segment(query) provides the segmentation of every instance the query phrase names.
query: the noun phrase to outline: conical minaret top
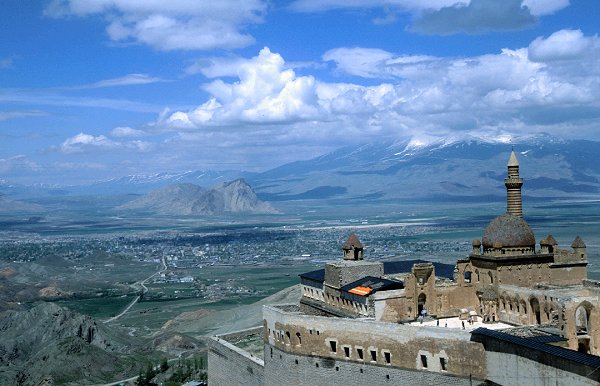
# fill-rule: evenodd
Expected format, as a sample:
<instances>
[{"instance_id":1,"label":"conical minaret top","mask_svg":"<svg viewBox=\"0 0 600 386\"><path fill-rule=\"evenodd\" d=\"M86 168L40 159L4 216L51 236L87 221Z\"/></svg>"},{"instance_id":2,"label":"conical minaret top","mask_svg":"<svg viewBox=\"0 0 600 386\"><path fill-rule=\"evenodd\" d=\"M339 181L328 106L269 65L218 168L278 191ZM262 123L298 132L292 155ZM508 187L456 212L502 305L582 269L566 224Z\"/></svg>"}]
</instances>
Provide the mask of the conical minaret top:
<instances>
[{"instance_id":1,"label":"conical minaret top","mask_svg":"<svg viewBox=\"0 0 600 386\"><path fill-rule=\"evenodd\" d=\"M523 180L519 176L519 164L514 151L514 149L511 153L508 163L508 175L505 179L505 185L507 189L507 212L508 214L522 218L522 205L521 188L523 184Z\"/></svg>"}]
</instances>

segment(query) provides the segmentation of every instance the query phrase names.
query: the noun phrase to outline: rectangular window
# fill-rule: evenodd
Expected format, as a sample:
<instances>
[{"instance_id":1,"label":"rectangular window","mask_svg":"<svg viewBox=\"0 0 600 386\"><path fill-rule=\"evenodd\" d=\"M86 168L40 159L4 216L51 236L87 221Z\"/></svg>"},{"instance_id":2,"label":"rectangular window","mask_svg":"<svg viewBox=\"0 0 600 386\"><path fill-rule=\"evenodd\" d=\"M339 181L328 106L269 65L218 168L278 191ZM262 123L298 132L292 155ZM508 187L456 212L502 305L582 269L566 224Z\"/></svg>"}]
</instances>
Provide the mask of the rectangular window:
<instances>
[{"instance_id":1,"label":"rectangular window","mask_svg":"<svg viewBox=\"0 0 600 386\"><path fill-rule=\"evenodd\" d=\"M391 353L389 352L384 352L384 355L386 364L390 364L391 362Z\"/></svg>"},{"instance_id":2,"label":"rectangular window","mask_svg":"<svg viewBox=\"0 0 600 386\"><path fill-rule=\"evenodd\" d=\"M428 367L427 364L427 356L425 355L420 355L421 362L422 368L426 368Z\"/></svg>"},{"instance_id":3,"label":"rectangular window","mask_svg":"<svg viewBox=\"0 0 600 386\"><path fill-rule=\"evenodd\" d=\"M345 357L348 358L350 357L350 347L346 346L344 348Z\"/></svg>"},{"instance_id":4,"label":"rectangular window","mask_svg":"<svg viewBox=\"0 0 600 386\"><path fill-rule=\"evenodd\" d=\"M335 353L337 352L337 342L332 340L330 340L329 343L330 343L330 347L332 352Z\"/></svg>"},{"instance_id":5,"label":"rectangular window","mask_svg":"<svg viewBox=\"0 0 600 386\"><path fill-rule=\"evenodd\" d=\"M377 360L377 351L375 350L370 350L371 360L376 362Z\"/></svg>"},{"instance_id":6,"label":"rectangular window","mask_svg":"<svg viewBox=\"0 0 600 386\"><path fill-rule=\"evenodd\" d=\"M362 360L363 360L363 350L364 349L360 348L355 349L357 350L357 354L359 359Z\"/></svg>"},{"instance_id":7,"label":"rectangular window","mask_svg":"<svg viewBox=\"0 0 600 386\"><path fill-rule=\"evenodd\" d=\"M442 371L447 371L447 358L442 358L444 357L440 358L440 367Z\"/></svg>"}]
</instances>

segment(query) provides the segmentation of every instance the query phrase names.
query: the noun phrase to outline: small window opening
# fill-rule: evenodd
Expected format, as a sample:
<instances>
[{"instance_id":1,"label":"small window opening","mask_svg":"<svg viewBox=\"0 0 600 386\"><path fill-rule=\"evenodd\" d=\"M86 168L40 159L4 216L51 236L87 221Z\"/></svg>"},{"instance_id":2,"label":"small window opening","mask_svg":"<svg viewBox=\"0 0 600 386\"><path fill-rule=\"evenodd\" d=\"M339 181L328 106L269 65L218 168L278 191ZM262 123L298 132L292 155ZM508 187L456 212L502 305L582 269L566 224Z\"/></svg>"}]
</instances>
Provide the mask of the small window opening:
<instances>
[{"instance_id":1,"label":"small window opening","mask_svg":"<svg viewBox=\"0 0 600 386\"><path fill-rule=\"evenodd\" d=\"M360 371L361 375L363 373L363 369L361 367Z\"/></svg>"},{"instance_id":2,"label":"small window opening","mask_svg":"<svg viewBox=\"0 0 600 386\"><path fill-rule=\"evenodd\" d=\"M350 347L344 347L344 349L345 357L348 358L350 357Z\"/></svg>"},{"instance_id":3,"label":"small window opening","mask_svg":"<svg viewBox=\"0 0 600 386\"><path fill-rule=\"evenodd\" d=\"M361 348L357 348L357 354L360 360L363 360L363 349Z\"/></svg>"},{"instance_id":4,"label":"small window opening","mask_svg":"<svg viewBox=\"0 0 600 386\"><path fill-rule=\"evenodd\" d=\"M332 340L330 342L329 340L331 351L335 353L337 352L337 342Z\"/></svg>"},{"instance_id":5,"label":"small window opening","mask_svg":"<svg viewBox=\"0 0 600 386\"><path fill-rule=\"evenodd\" d=\"M386 379L389 380L390 379L390 375L388 374L386 374Z\"/></svg>"},{"instance_id":6,"label":"small window opening","mask_svg":"<svg viewBox=\"0 0 600 386\"><path fill-rule=\"evenodd\" d=\"M302 343L301 335L298 331L296 334L298 341L298 345L301 345Z\"/></svg>"},{"instance_id":7,"label":"small window opening","mask_svg":"<svg viewBox=\"0 0 600 386\"><path fill-rule=\"evenodd\" d=\"M336 371L339 371L339 367L337 365L336 367Z\"/></svg>"},{"instance_id":8,"label":"small window opening","mask_svg":"<svg viewBox=\"0 0 600 386\"><path fill-rule=\"evenodd\" d=\"M315 365L318 369L319 365L318 362L317 364L316 362Z\"/></svg>"},{"instance_id":9,"label":"small window opening","mask_svg":"<svg viewBox=\"0 0 600 386\"><path fill-rule=\"evenodd\" d=\"M425 355L420 355L421 363L421 364L423 368L427 368L428 367L427 362L427 356Z\"/></svg>"},{"instance_id":10,"label":"small window opening","mask_svg":"<svg viewBox=\"0 0 600 386\"><path fill-rule=\"evenodd\" d=\"M384 355L386 364L390 364L391 362L391 353L389 352L384 352Z\"/></svg>"},{"instance_id":11,"label":"small window opening","mask_svg":"<svg viewBox=\"0 0 600 386\"><path fill-rule=\"evenodd\" d=\"M296 358L295 363L297 365L298 365L298 361Z\"/></svg>"},{"instance_id":12,"label":"small window opening","mask_svg":"<svg viewBox=\"0 0 600 386\"><path fill-rule=\"evenodd\" d=\"M447 371L447 358L442 358L444 357L440 358L440 367L442 371Z\"/></svg>"},{"instance_id":13,"label":"small window opening","mask_svg":"<svg viewBox=\"0 0 600 386\"><path fill-rule=\"evenodd\" d=\"M375 350L370 350L371 360L373 361L377 361L377 351Z\"/></svg>"}]
</instances>

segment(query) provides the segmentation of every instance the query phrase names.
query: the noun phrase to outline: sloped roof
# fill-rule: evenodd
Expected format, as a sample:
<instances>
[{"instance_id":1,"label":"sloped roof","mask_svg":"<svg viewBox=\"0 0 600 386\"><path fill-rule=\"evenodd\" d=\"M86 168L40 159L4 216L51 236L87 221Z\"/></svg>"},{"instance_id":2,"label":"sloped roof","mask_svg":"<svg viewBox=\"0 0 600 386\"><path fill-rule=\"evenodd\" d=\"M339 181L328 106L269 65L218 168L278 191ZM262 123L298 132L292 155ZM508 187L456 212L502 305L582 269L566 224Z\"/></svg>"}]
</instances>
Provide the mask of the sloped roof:
<instances>
[{"instance_id":1,"label":"sloped roof","mask_svg":"<svg viewBox=\"0 0 600 386\"><path fill-rule=\"evenodd\" d=\"M356 235L357 234L351 233L348 238L343 245L343 249L347 250L355 248L363 248L363 246Z\"/></svg>"},{"instance_id":2,"label":"sloped roof","mask_svg":"<svg viewBox=\"0 0 600 386\"><path fill-rule=\"evenodd\" d=\"M320 269L318 270L311 271L304 273L298 275L302 278L305 278L310 280L323 282L325 277L325 271L324 269Z\"/></svg>"},{"instance_id":3,"label":"sloped roof","mask_svg":"<svg viewBox=\"0 0 600 386\"><path fill-rule=\"evenodd\" d=\"M559 244L551 234L547 236L546 239L547 244L550 245L555 246Z\"/></svg>"},{"instance_id":4,"label":"sloped roof","mask_svg":"<svg viewBox=\"0 0 600 386\"><path fill-rule=\"evenodd\" d=\"M571 245L572 248L586 248L586 245L582 239L578 234Z\"/></svg>"}]
</instances>

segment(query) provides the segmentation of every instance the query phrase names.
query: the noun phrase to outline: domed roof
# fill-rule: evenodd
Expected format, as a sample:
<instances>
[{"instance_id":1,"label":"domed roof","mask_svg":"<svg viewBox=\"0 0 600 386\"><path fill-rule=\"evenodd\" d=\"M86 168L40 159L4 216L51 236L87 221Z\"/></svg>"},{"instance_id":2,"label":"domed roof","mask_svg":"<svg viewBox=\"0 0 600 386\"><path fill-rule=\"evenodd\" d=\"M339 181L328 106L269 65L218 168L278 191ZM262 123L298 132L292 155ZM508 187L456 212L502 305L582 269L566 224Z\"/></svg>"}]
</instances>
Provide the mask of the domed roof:
<instances>
[{"instance_id":1,"label":"domed roof","mask_svg":"<svg viewBox=\"0 0 600 386\"><path fill-rule=\"evenodd\" d=\"M484 232L482 241L484 248L491 248L500 245L505 248L518 247L535 247L535 237L533 232L529 225L520 217L514 216L509 214L505 214L497 217L489 223Z\"/></svg>"}]
</instances>

